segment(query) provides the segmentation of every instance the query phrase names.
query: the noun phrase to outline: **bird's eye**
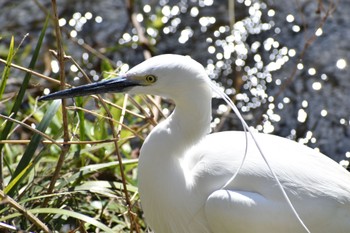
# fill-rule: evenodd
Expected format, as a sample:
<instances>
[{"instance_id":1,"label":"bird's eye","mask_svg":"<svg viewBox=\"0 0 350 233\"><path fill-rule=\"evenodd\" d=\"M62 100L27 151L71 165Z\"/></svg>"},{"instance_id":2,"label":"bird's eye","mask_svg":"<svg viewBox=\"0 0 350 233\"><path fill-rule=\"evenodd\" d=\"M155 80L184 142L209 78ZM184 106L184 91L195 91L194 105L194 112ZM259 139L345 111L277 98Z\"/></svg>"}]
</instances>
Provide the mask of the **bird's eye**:
<instances>
[{"instance_id":1,"label":"bird's eye","mask_svg":"<svg viewBox=\"0 0 350 233\"><path fill-rule=\"evenodd\" d=\"M157 79L156 76L152 75L147 75L145 78L145 79L147 82L147 83L151 84L155 82L156 82Z\"/></svg>"}]
</instances>

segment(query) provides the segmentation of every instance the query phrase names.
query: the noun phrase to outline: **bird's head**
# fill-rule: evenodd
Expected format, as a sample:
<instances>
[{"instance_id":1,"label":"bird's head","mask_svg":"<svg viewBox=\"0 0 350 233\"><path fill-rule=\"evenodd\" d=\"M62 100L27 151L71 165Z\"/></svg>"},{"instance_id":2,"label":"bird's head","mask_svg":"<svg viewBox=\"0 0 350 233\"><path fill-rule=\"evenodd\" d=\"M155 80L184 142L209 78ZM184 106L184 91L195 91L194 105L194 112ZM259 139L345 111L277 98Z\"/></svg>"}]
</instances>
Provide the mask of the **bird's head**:
<instances>
[{"instance_id":1,"label":"bird's head","mask_svg":"<svg viewBox=\"0 0 350 233\"><path fill-rule=\"evenodd\" d=\"M176 99L190 92L195 92L199 90L198 88L209 88L207 83L209 79L202 65L187 56L175 55L160 55L149 59L141 63L130 70L125 74L120 75L117 77L60 91L42 97L38 100L48 100L90 95L94 94L113 93L148 94L157 95L164 97Z\"/></svg>"}]
</instances>

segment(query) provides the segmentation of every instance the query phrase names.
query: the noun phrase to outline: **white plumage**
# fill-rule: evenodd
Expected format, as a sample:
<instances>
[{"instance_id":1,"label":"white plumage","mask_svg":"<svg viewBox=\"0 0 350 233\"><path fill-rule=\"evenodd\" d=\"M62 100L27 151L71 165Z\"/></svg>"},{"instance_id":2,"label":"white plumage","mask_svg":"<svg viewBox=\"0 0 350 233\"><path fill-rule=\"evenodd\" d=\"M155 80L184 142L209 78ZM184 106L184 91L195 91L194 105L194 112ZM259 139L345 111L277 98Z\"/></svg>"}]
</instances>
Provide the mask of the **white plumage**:
<instances>
[{"instance_id":1,"label":"white plumage","mask_svg":"<svg viewBox=\"0 0 350 233\"><path fill-rule=\"evenodd\" d=\"M125 92L139 94L152 94L174 99L176 106L174 112L165 120L154 128L143 144L140 155L138 173L140 198L147 222L155 233L261 233L290 232L294 233L307 231L300 224L288 205L275 180L250 136L248 136L248 151L245 163L236 178L224 188L223 187L239 167L245 152L246 138L244 132L234 131L208 134L211 116L211 103L212 93L208 78L203 67L191 58L177 55L162 55L150 59L138 65L120 78L116 78L112 82L108 80L75 88L50 95L42 99L65 98L80 95L108 92ZM341 233L350 232L350 174L338 164L319 152L297 143L280 137L258 133L253 134L303 222L312 233Z\"/></svg>"}]
</instances>

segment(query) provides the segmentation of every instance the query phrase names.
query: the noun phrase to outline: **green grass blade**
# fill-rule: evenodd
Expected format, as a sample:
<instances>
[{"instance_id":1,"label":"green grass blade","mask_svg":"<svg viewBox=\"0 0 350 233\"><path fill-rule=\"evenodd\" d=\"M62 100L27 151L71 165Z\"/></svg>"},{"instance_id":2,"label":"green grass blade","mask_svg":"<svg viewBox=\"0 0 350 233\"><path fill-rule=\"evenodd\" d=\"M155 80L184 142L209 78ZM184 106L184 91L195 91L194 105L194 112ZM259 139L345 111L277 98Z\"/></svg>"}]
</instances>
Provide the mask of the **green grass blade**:
<instances>
[{"instance_id":1,"label":"green grass blade","mask_svg":"<svg viewBox=\"0 0 350 233\"><path fill-rule=\"evenodd\" d=\"M27 147L21 159L18 164L10 182L9 187L7 194L11 196L12 196L14 192L16 187L19 183L19 181L23 179L28 173L28 171L23 174L22 171L26 169L29 170L27 168L30 164L37 148L38 148L40 142L42 138L42 136L38 134L35 134L32 138ZM37 126L37 130L44 132L53 118L57 111L61 103L61 100L56 100L52 102L42 120ZM19 174L20 175L22 176L18 178Z\"/></svg>"},{"instance_id":2,"label":"green grass blade","mask_svg":"<svg viewBox=\"0 0 350 233\"><path fill-rule=\"evenodd\" d=\"M82 184L75 187L74 186L74 191L87 191L93 193L98 193L104 195L108 197L111 197L118 198L114 195L116 195L116 190L122 190L124 185L120 182L114 182L108 181L98 180L96 181L86 181L82 183ZM135 186L128 184L127 183L127 188L129 192L136 193L138 192L138 188Z\"/></svg>"},{"instance_id":3,"label":"green grass blade","mask_svg":"<svg viewBox=\"0 0 350 233\"><path fill-rule=\"evenodd\" d=\"M77 111L77 112L79 120L79 134L81 142L86 140L86 134L85 119L85 115L84 111L80 110ZM76 103L78 107L83 107L83 98L81 97L77 97L76 99ZM85 145L78 145L78 148L79 154L81 150L85 148Z\"/></svg>"},{"instance_id":4,"label":"green grass blade","mask_svg":"<svg viewBox=\"0 0 350 233\"><path fill-rule=\"evenodd\" d=\"M16 118L17 113L20 108L21 105L30 80L31 79L31 75L30 73L26 73L25 77L22 84L12 108L10 115L12 114L12 118ZM47 16L44 26L39 37L38 42L34 51L30 64L28 68L32 70L34 69L40 51L47 27L49 20L49 16ZM4 128L1 131L0 136L0 140L6 140L11 130L13 123L12 121L7 121ZM4 145L5 144L0 144L0 154L2 150Z\"/></svg>"},{"instance_id":5,"label":"green grass blade","mask_svg":"<svg viewBox=\"0 0 350 233\"><path fill-rule=\"evenodd\" d=\"M87 175L93 174L101 170L119 166L119 162L117 161L112 161L114 162L110 162L98 164L89 165L81 168L80 167L79 171L67 178L62 182L61 183L57 188L59 191L59 189L63 189L67 184L74 182L80 178L84 176L89 176ZM125 165L137 164L138 160L136 159L129 159L127 160L123 160L123 165L127 166Z\"/></svg>"},{"instance_id":6,"label":"green grass blade","mask_svg":"<svg viewBox=\"0 0 350 233\"><path fill-rule=\"evenodd\" d=\"M85 134L86 136L85 128L86 130L85 123L85 116L84 111L80 110L78 110L79 124L79 133L80 139L81 141L85 141L86 137ZM83 107L83 98L81 97L77 97L76 99L76 103L78 107Z\"/></svg>"},{"instance_id":7,"label":"green grass blade","mask_svg":"<svg viewBox=\"0 0 350 233\"><path fill-rule=\"evenodd\" d=\"M12 60L14 56L14 37L12 36L10 44L8 56L7 55L6 65L3 72L0 84L0 99L2 99L2 96L4 92L8 78L9 77Z\"/></svg>"},{"instance_id":8,"label":"green grass blade","mask_svg":"<svg viewBox=\"0 0 350 233\"><path fill-rule=\"evenodd\" d=\"M68 210L64 209L50 208L38 208L36 209L30 209L27 211L33 214L54 214L68 216L80 220L96 227L107 233L114 233L116 232L104 224L95 219L83 214ZM16 213L10 215L4 216L0 218L0 221L4 221L20 216L20 213Z\"/></svg>"},{"instance_id":9,"label":"green grass blade","mask_svg":"<svg viewBox=\"0 0 350 233\"><path fill-rule=\"evenodd\" d=\"M16 184L20 183L19 182L25 174L29 171L33 164L31 163L29 163L18 175L13 178L9 184L5 187L4 192L5 194L9 194L7 193L14 188Z\"/></svg>"}]
</instances>

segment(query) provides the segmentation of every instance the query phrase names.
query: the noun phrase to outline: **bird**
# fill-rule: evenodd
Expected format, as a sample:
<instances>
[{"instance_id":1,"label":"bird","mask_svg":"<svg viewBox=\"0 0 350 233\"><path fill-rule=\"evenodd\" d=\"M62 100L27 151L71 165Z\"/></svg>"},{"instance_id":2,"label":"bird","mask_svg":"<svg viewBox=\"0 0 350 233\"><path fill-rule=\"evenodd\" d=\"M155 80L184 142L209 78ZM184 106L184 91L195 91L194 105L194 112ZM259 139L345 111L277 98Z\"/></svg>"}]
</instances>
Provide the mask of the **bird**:
<instances>
[{"instance_id":1,"label":"bird","mask_svg":"<svg viewBox=\"0 0 350 233\"><path fill-rule=\"evenodd\" d=\"M48 100L105 93L147 94L160 96L174 101L175 107L172 113L152 129L141 147L138 165L138 187L141 204L147 224L156 233L267 233L286 232L339 233L350 232L350 173L340 165L322 153L296 142L282 137L256 132L249 134L243 131L227 131L210 133L213 89L205 68L191 57L173 54L162 54L146 60L127 71L112 78L60 91L43 96L39 100ZM278 183L261 155L262 150L270 166L305 226L300 223L289 207L283 194L278 187ZM256 139L259 149L254 143Z\"/></svg>"}]
</instances>

